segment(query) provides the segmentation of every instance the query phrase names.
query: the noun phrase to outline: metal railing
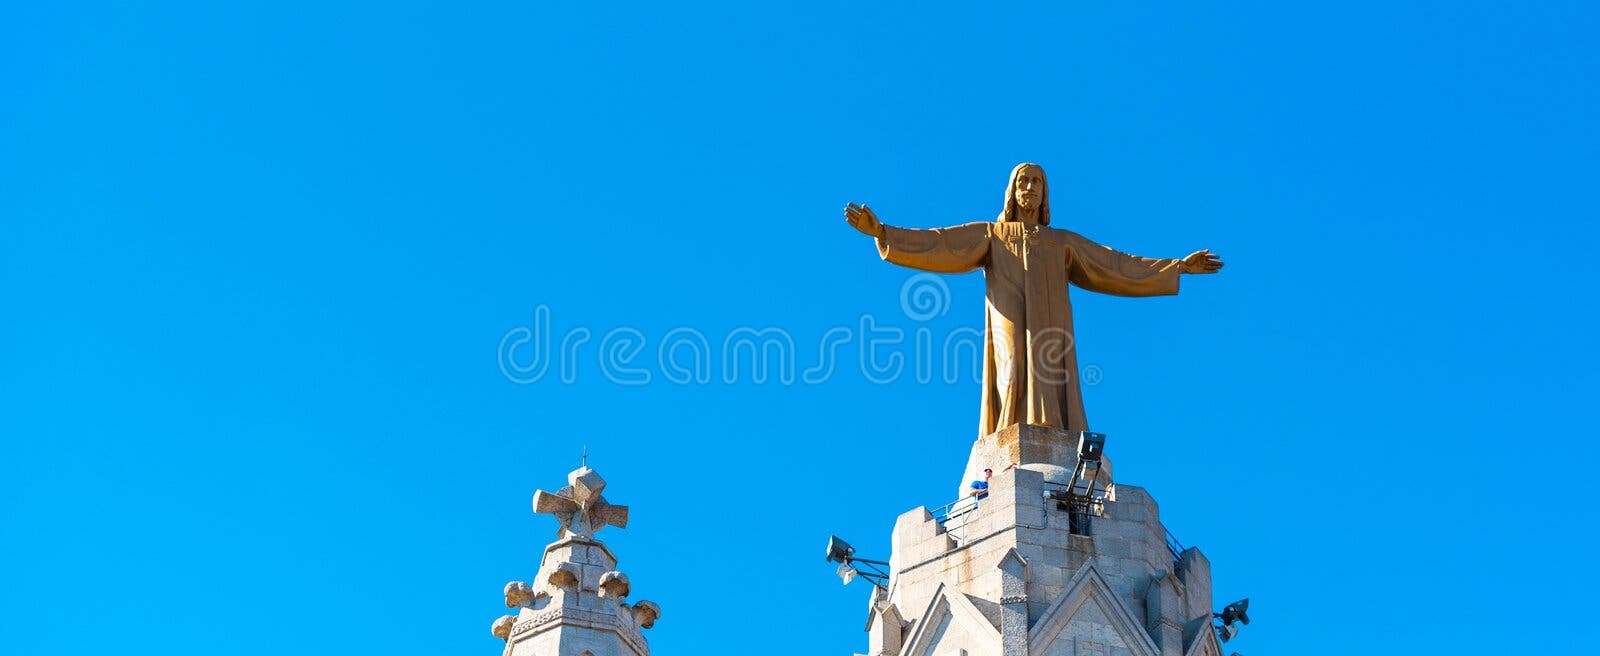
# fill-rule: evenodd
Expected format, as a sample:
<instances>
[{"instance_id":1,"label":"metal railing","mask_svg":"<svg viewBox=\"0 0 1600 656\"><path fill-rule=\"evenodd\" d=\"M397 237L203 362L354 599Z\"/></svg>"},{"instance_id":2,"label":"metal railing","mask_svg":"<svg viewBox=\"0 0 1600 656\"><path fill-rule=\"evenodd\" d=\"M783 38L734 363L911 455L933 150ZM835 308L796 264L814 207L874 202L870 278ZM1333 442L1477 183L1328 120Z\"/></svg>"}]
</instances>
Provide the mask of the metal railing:
<instances>
[{"instance_id":1,"label":"metal railing","mask_svg":"<svg viewBox=\"0 0 1600 656\"><path fill-rule=\"evenodd\" d=\"M928 511L951 538L959 545L965 541L966 527L974 517L981 501L976 496L966 496ZM1104 501L1103 496L1079 511L1091 516L1099 516L1103 513ZM1045 486L1052 489L1052 500L1057 495L1067 492L1071 486L1067 484L1045 481ZM1081 521L1087 522L1089 518L1083 517Z\"/></svg>"},{"instance_id":2,"label":"metal railing","mask_svg":"<svg viewBox=\"0 0 1600 656\"><path fill-rule=\"evenodd\" d=\"M1170 530L1165 530L1165 539L1166 545L1175 563L1181 559L1181 555L1186 549L1182 543L1177 540Z\"/></svg>"},{"instance_id":3,"label":"metal railing","mask_svg":"<svg viewBox=\"0 0 1600 656\"><path fill-rule=\"evenodd\" d=\"M968 496L951 502L930 511L936 521L958 545L965 541L965 527L975 515L980 501L975 497Z\"/></svg>"}]
</instances>

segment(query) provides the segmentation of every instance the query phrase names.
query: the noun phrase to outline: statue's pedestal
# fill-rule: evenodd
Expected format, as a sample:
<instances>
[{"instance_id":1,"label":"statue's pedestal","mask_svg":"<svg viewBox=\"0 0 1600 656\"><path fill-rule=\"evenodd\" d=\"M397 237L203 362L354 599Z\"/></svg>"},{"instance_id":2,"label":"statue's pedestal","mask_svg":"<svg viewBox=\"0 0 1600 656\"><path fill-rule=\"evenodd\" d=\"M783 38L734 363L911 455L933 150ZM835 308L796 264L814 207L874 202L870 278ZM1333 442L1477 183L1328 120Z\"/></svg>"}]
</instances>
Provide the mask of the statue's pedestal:
<instances>
[{"instance_id":1,"label":"statue's pedestal","mask_svg":"<svg viewBox=\"0 0 1600 656\"><path fill-rule=\"evenodd\" d=\"M1057 428L1025 424L1014 424L979 438L974 442L963 476L957 490L957 497L966 496L972 482L983 479L982 472L986 467L997 474L1014 465L1020 468L1038 472L1049 482L1067 486L1078 461L1078 435ZM1105 480L1111 481L1111 459L1103 456L1101 467Z\"/></svg>"},{"instance_id":2,"label":"statue's pedestal","mask_svg":"<svg viewBox=\"0 0 1600 656\"><path fill-rule=\"evenodd\" d=\"M889 589L876 592L867 622L872 656L1221 656L1212 624L1210 564L1198 548L1173 552L1155 502L1143 489L1124 484L1087 523L1048 497L1050 492L1064 489L1076 459L1076 440L1053 428L1011 427L979 440L967 470L994 469L988 496L972 510L937 518L920 506L900 516L893 531Z\"/></svg>"}]
</instances>

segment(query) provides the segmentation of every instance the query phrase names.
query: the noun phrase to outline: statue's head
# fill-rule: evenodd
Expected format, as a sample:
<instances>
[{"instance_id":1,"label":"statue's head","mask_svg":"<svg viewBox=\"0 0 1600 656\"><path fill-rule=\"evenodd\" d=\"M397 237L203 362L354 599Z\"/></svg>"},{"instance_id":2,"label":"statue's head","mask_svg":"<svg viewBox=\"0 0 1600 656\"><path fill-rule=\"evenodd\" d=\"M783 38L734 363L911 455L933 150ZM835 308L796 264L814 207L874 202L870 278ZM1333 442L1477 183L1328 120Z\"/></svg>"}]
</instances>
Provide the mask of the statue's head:
<instances>
[{"instance_id":1,"label":"statue's head","mask_svg":"<svg viewBox=\"0 0 1600 656\"><path fill-rule=\"evenodd\" d=\"M1047 226L1050 221L1048 186L1044 170L1041 166L1031 163L1024 163L1016 166L1012 171L1006 191L1004 208L997 221L1016 221L1035 222Z\"/></svg>"}]
</instances>

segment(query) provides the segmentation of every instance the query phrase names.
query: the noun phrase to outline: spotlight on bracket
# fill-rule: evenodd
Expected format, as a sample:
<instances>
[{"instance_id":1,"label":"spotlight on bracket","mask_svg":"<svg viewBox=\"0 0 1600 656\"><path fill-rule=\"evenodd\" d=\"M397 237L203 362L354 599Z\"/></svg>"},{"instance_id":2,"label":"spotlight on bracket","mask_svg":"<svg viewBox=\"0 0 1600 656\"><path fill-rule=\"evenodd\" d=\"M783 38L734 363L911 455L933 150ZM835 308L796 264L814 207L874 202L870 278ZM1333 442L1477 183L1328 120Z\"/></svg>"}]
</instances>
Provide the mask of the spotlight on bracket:
<instances>
[{"instance_id":1,"label":"spotlight on bracket","mask_svg":"<svg viewBox=\"0 0 1600 656\"><path fill-rule=\"evenodd\" d=\"M827 562L848 563L855 550L852 546L837 536L830 536L827 551Z\"/></svg>"},{"instance_id":2,"label":"spotlight on bracket","mask_svg":"<svg viewBox=\"0 0 1600 656\"><path fill-rule=\"evenodd\" d=\"M1103 452L1106 436L1103 434L1086 431L1081 431L1079 437L1079 458L1100 461Z\"/></svg>"},{"instance_id":3,"label":"spotlight on bracket","mask_svg":"<svg viewBox=\"0 0 1600 656\"><path fill-rule=\"evenodd\" d=\"M1245 598L1227 605L1222 612L1212 614L1221 621L1221 625L1214 625L1220 641L1225 643L1229 640L1237 636L1242 625L1248 625L1250 621L1247 612L1249 600Z\"/></svg>"},{"instance_id":4,"label":"spotlight on bracket","mask_svg":"<svg viewBox=\"0 0 1600 656\"><path fill-rule=\"evenodd\" d=\"M1066 489L1046 491L1046 495L1057 502L1056 509L1069 511L1069 531L1075 535L1092 535L1091 518L1101 516L1110 488L1109 474L1104 467L1103 454L1106 436L1100 433L1080 431L1077 449L1078 460Z\"/></svg>"},{"instance_id":5,"label":"spotlight on bracket","mask_svg":"<svg viewBox=\"0 0 1600 656\"><path fill-rule=\"evenodd\" d=\"M885 588L890 575L884 568L888 566L887 562L854 557L855 549L837 536L830 536L826 558L827 562L836 562L840 564L836 572L846 586L859 576L871 581L876 587Z\"/></svg>"},{"instance_id":6,"label":"spotlight on bracket","mask_svg":"<svg viewBox=\"0 0 1600 656\"><path fill-rule=\"evenodd\" d=\"M1231 625L1236 621L1248 626L1250 622L1247 613L1249 602L1248 597L1232 603L1226 606L1221 613L1215 613L1214 615L1222 620L1225 625Z\"/></svg>"},{"instance_id":7,"label":"spotlight on bracket","mask_svg":"<svg viewBox=\"0 0 1600 656\"><path fill-rule=\"evenodd\" d=\"M1088 497L1104 493L1106 485L1102 480L1102 469L1103 451L1106 439L1105 434L1082 431L1079 433L1078 460L1070 485L1072 494L1082 497Z\"/></svg>"}]
</instances>

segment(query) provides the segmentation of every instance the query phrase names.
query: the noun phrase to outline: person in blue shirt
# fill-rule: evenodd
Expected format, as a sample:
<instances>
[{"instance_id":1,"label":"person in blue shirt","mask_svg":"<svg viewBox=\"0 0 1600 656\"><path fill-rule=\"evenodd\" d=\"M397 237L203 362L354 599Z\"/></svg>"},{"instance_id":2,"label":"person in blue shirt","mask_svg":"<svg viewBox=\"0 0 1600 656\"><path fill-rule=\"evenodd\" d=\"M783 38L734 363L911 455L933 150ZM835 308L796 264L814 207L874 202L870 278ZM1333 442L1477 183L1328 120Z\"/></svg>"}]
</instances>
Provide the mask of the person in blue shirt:
<instances>
[{"instance_id":1,"label":"person in blue shirt","mask_svg":"<svg viewBox=\"0 0 1600 656\"><path fill-rule=\"evenodd\" d=\"M992 475L992 469L987 468L983 470L983 480L976 480L971 483L970 488L969 495L976 500L987 498L989 485L988 481Z\"/></svg>"}]
</instances>

